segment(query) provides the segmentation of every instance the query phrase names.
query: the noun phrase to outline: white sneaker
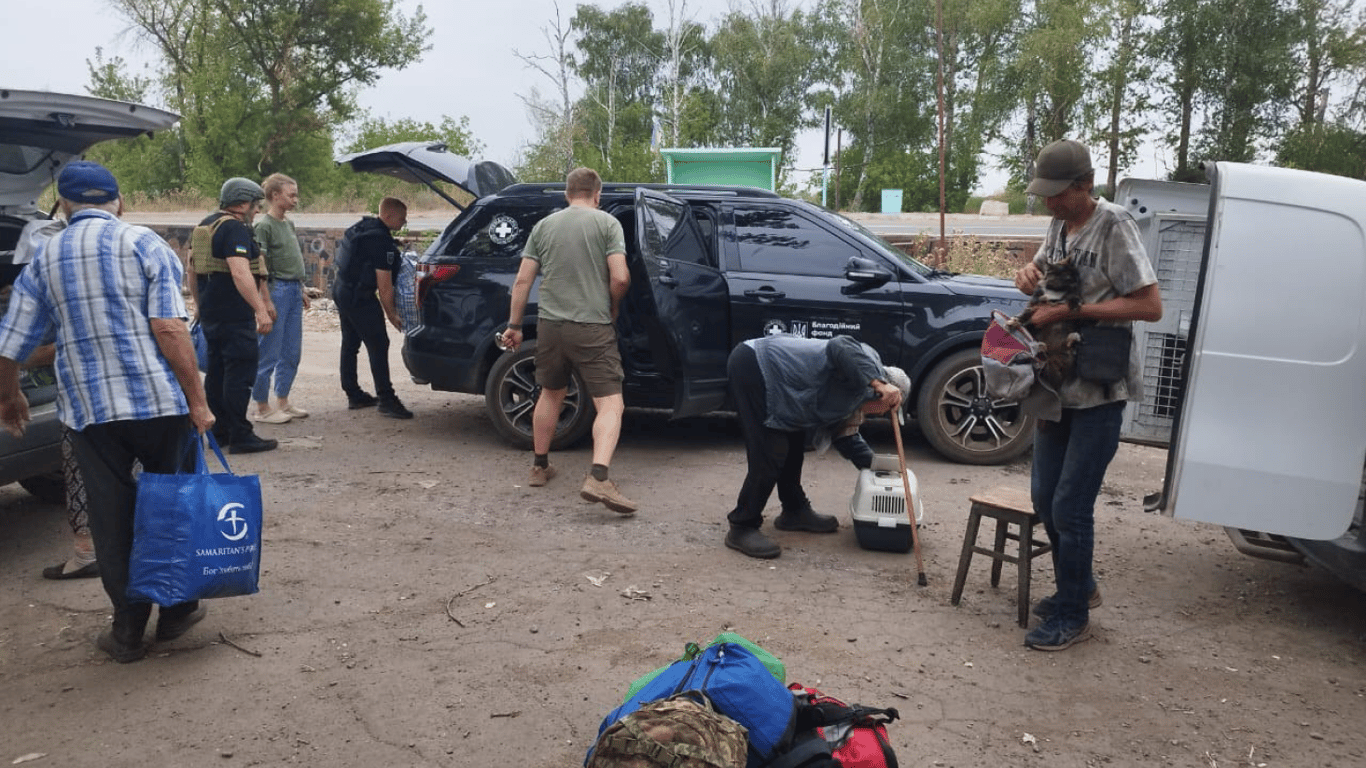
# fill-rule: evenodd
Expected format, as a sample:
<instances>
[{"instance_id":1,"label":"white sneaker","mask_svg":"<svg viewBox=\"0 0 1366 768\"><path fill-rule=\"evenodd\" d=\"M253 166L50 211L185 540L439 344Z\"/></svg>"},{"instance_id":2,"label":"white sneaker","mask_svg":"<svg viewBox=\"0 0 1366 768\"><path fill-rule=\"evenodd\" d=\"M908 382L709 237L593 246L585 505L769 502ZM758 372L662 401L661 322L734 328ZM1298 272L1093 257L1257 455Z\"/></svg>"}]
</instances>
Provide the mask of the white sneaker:
<instances>
[{"instance_id":1,"label":"white sneaker","mask_svg":"<svg viewBox=\"0 0 1366 768\"><path fill-rule=\"evenodd\" d=\"M282 424L290 422L292 418L288 413L280 410L273 410L263 414L258 411L255 415L254 420L259 423L274 424Z\"/></svg>"},{"instance_id":2,"label":"white sneaker","mask_svg":"<svg viewBox=\"0 0 1366 768\"><path fill-rule=\"evenodd\" d=\"M301 419L306 418L310 415L308 412L291 404L279 410L294 419Z\"/></svg>"}]
</instances>

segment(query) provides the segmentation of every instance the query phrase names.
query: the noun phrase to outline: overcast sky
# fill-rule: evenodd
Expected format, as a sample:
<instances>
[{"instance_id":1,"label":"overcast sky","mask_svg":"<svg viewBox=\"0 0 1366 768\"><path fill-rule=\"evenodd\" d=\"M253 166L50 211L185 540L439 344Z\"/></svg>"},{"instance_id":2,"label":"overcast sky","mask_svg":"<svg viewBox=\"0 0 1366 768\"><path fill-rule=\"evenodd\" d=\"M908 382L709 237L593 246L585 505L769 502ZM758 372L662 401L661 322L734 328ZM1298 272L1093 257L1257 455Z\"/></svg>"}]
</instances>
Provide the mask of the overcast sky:
<instances>
[{"instance_id":1,"label":"overcast sky","mask_svg":"<svg viewBox=\"0 0 1366 768\"><path fill-rule=\"evenodd\" d=\"M411 118L439 125L442 115L468 116L474 136L486 146L488 158L511 165L522 146L535 138L521 98L535 86L545 93L553 93L553 83L518 59L513 50L527 54L549 53L550 47L542 32L556 14L553 0L496 0L492 2L398 0L403 13L408 16L421 3L433 32L430 49L418 63L400 72L385 72L378 84L360 93L360 103L378 117ZM0 49L0 86L85 94L89 79L87 59L93 60L96 48L102 46L106 60L116 55L139 67L155 59L155 51L139 40L121 16L101 0L41 0L23 5L24 28L43 33L12 35ZM732 0L687 0L688 16L709 25L728 10ZM649 0L659 27L667 14L666 0ZM579 3L574 0L561 0L559 6L566 22ZM599 7L615 7L613 0L598 0ZM819 163L819 135L814 152Z\"/></svg>"},{"instance_id":2,"label":"overcast sky","mask_svg":"<svg viewBox=\"0 0 1366 768\"><path fill-rule=\"evenodd\" d=\"M512 165L523 145L535 138L521 98L535 85L545 93L553 91L550 81L518 59L514 53L548 53L550 48L541 31L555 15L553 0L496 0L490 3L467 0L437 0L422 3L433 32L430 49L420 62L403 71L386 73L377 85L360 94L360 103L376 116L393 119L406 117L439 125L443 115L468 116L474 136L485 145L487 158ZM96 47L102 47L106 59L120 55L139 72L156 54L131 31L125 21L102 0L41 0L22 4L24 34L11 34L0 49L0 86L85 94L89 78L87 60L94 58ZM687 0L688 16L710 26L734 4L749 8L749 0ZM795 162L800 169L818 167L823 143L819 130L800 135ZM655 14L657 29L667 16L667 0L647 0ZM989 169L981 187L994 191L1004 183L1004 175ZM567 21L579 4L574 0L562 0L559 8ZM418 0L399 0L404 13L410 15ZM615 0L598 0L599 7L616 7ZM793 6L808 6L810 0L789 0Z\"/></svg>"}]
</instances>

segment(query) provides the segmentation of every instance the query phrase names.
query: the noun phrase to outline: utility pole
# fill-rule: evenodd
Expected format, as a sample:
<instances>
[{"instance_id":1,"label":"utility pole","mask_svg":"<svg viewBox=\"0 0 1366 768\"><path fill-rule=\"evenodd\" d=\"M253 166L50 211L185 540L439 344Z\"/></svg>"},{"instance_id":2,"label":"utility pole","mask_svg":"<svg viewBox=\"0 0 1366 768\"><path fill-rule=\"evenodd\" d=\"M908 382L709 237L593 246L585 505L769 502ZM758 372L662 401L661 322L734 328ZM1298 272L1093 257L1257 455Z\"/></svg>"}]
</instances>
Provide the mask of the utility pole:
<instances>
[{"instance_id":1,"label":"utility pole","mask_svg":"<svg viewBox=\"0 0 1366 768\"><path fill-rule=\"evenodd\" d=\"M831 107L826 105L825 109L823 159L823 170L822 193L821 202L823 206L828 207L827 202L827 193L829 184L830 172L830 151Z\"/></svg>"},{"instance_id":2,"label":"utility pole","mask_svg":"<svg viewBox=\"0 0 1366 768\"><path fill-rule=\"evenodd\" d=\"M947 259L946 218L946 177L945 158L946 154L945 137L944 68L943 33L943 0L937 0L936 21L936 35L938 54L938 74L937 79L938 117L939 171L939 198L940 232L939 246L935 265L938 269L943 267Z\"/></svg>"}]
</instances>

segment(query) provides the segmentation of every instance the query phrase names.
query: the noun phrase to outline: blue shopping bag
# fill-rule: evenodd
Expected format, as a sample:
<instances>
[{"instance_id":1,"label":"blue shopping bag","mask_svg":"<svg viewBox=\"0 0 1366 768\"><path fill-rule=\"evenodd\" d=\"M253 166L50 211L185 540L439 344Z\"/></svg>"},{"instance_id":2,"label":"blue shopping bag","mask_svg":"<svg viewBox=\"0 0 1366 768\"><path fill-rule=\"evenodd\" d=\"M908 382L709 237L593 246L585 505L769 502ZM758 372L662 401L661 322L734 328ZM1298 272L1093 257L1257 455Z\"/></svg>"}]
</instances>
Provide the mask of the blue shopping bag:
<instances>
[{"instance_id":1,"label":"blue shopping bag","mask_svg":"<svg viewBox=\"0 0 1366 768\"><path fill-rule=\"evenodd\" d=\"M193 600L254 594L258 591L262 518L262 495L258 476L233 475L212 433L193 436L187 449L197 451L195 472L172 474L141 473L138 482L133 540L127 596L131 600L169 606ZM210 473L205 459L204 436L227 473Z\"/></svg>"},{"instance_id":2,"label":"blue shopping bag","mask_svg":"<svg viewBox=\"0 0 1366 768\"><path fill-rule=\"evenodd\" d=\"M195 351L197 364L200 372L207 372L208 360L207 340L198 318L192 320L189 326L192 342Z\"/></svg>"}]
</instances>

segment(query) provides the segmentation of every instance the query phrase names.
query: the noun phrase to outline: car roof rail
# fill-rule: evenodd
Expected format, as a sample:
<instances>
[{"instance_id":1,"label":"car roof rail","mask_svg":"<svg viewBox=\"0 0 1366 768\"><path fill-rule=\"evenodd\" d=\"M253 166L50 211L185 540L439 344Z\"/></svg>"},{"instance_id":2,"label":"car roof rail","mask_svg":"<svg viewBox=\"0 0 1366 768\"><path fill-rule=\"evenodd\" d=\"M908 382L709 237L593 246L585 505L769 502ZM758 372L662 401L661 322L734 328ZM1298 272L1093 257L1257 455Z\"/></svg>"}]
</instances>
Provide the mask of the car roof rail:
<instances>
[{"instance_id":1,"label":"car roof rail","mask_svg":"<svg viewBox=\"0 0 1366 768\"><path fill-rule=\"evenodd\" d=\"M603 194L633 194L635 189L642 188L668 193L673 192L687 193L695 196L701 194L723 197L750 198L781 198L782 196L772 190L756 187L732 185L716 185L604 182L602 189ZM500 197L525 196L537 194L563 195L565 187L563 182L530 183L524 182L508 186L496 194Z\"/></svg>"}]
</instances>

